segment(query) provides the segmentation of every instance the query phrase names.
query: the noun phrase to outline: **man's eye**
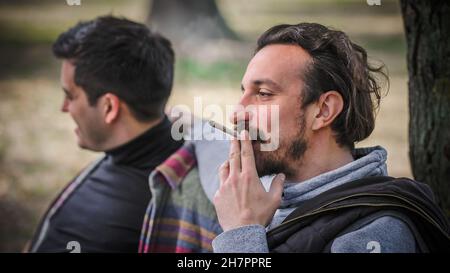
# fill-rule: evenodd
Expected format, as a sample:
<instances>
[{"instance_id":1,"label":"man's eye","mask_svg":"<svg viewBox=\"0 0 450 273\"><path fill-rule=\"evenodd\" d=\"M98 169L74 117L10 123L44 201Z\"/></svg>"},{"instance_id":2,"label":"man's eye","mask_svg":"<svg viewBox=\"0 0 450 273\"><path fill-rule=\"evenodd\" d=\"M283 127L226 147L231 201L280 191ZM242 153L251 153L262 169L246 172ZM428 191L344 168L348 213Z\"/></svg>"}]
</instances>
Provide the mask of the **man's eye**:
<instances>
[{"instance_id":1,"label":"man's eye","mask_svg":"<svg viewBox=\"0 0 450 273\"><path fill-rule=\"evenodd\" d=\"M260 91L258 93L259 96L264 97L268 97L272 96L272 94L268 92Z\"/></svg>"}]
</instances>

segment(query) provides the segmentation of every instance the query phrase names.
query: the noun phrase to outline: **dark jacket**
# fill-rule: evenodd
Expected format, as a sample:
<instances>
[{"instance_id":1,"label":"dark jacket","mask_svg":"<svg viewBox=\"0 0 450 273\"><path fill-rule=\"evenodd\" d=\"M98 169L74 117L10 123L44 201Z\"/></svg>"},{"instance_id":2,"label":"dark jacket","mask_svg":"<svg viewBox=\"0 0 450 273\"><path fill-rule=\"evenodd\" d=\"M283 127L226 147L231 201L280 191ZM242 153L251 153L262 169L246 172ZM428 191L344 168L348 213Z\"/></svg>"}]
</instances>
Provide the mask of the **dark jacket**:
<instances>
[{"instance_id":1,"label":"dark jacket","mask_svg":"<svg viewBox=\"0 0 450 273\"><path fill-rule=\"evenodd\" d=\"M30 250L34 252L67 252L71 250L83 252L137 252L144 214L151 197L148 181L149 174L171 154L181 146L182 142L175 141L171 136L171 123L166 117L162 122L136 138L125 144L105 153L104 157L94 163L74 179L62 192L48 210L35 235Z\"/></svg>"},{"instance_id":2,"label":"dark jacket","mask_svg":"<svg viewBox=\"0 0 450 273\"><path fill-rule=\"evenodd\" d=\"M282 224L269 231L267 235L268 245L271 252L330 252L331 245L334 239L342 234L348 233L373 220L383 216L394 216L404 221L414 233L419 252L450 252L449 222L436 204L431 189L426 185L406 178L376 177L371 177L353 181L332 189L304 202L284 220Z\"/></svg>"}]
</instances>

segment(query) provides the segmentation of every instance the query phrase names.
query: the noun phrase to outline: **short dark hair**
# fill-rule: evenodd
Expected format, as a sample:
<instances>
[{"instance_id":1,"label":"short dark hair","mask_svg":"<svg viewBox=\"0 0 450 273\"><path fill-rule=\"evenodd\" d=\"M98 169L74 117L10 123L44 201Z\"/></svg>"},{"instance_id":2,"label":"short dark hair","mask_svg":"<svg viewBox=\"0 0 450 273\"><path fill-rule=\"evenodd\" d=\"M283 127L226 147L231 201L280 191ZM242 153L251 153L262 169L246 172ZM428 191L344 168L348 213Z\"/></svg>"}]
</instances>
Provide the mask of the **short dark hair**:
<instances>
[{"instance_id":1,"label":"short dark hair","mask_svg":"<svg viewBox=\"0 0 450 273\"><path fill-rule=\"evenodd\" d=\"M371 65L368 60L366 51L360 46L352 42L344 32L330 29L320 24L314 23L301 23L294 25L284 24L275 26L266 31L258 40L256 52L271 44L291 44L299 46L309 53L312 59L303 75L303 80L305 84L302 96L302 108L318 100L321 94L327 91L334 90L340 93L344 101L344 106L342 111L333 122L331 127L336 134L336 143L353 148L355 143L368 137L374 129L376 112L379 106L381 97L381 87L375 74L381 75L387 80L387 75L384 71L383 63L378 67Z\"/></svg>"},{"instance_id":2,"label":"short dark hair","mask_svg":"<svg viewBox=\"0 0 450 273\"><path fill-rule=\"evenodd\" d=\"M74 61L76 67L74 80L76 84L85 90L90 104L95 105L99 97L108 92L115 94L126 103L137 120L146 121L154 119L163 115L165 105L172 89L173 79L174 54L170 41L158 34L153 32L145 25L122 18L118 18L111 16L104 16L91 21L81 22L67 31L61 34L53 45L53 52L56 57Z\"/></svg>"}]
</instances>

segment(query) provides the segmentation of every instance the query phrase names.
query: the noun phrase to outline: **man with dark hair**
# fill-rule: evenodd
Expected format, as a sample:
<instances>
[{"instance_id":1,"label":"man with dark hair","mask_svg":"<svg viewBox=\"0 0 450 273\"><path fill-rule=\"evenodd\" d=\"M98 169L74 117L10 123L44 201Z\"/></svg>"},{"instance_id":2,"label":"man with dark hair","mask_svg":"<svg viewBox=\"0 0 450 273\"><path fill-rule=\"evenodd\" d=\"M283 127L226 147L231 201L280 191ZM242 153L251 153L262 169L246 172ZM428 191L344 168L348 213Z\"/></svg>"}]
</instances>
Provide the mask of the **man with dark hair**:
<instances>
[{"instance_id":1,"label":"man with dark hair","mask_svg":"<svg viewBox=\"0 0 450 273\"><path fill-rule=\"evenodd\" d=\"M62 60L61 83L65 96L62 107L62 111L70 114L76 125L75 131L80 148L105 152L104 156L81 172L60 194L47 211L33 239L30 252L66 252L70 250L78 252L136 252L145 209L151 197L148 185L148 176L151 171L181 146L182 142L173 140L171 136L171 124L164 113L165 105L171 93L173 77L174 53L168 40L158 34L151 31L144 25L120 18L108 16L80 23L59 36L53 47L54 55Z\"/></svg>"},{"instance_id":2,"label":"man with dark hair","mask_svg":"<svg viewBox=\"0 0 450 273\"><path fill-rule=\"evenodd\" d=\"M371 67L364 49L350 41L345 33L327 28L319 24L303 23L297 25L279 25L271 28L259 38L256 52L249 64L242 81L242 97L239 103L244 106L253 105L257 107L272 105L279 105L279 147L274 151L262 151L261 146L264 142L260 140L251 141L247 131L242 131L239 140L232 140L229 157L219 170L220 185L214 197L214 204L220 224L224 231L213 240L212 245L215 252L416 252L450 250L449 228L447 220L436 205L431 190L424 184L405 178L396 179L387 176L386 160L387 152L379 146L355 149L354 143L367 138L375 127L375 112L381 96L380 87L376 77L381 68ZM244 113L235 113L233 120L236 124L249 122L257 116ZM269 189L265 189L259 177L267 175L275 175Z\"/></svg>"}]
</instances>

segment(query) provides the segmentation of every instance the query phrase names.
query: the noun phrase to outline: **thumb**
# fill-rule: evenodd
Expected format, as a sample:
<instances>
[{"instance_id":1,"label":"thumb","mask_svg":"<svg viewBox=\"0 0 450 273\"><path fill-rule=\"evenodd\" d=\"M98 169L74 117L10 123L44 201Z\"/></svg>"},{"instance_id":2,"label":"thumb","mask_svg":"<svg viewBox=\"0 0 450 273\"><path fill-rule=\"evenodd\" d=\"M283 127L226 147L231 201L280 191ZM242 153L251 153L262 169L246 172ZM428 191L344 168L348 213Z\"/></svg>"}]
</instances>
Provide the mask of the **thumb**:
<instances>
[{"instance_id":1,"label":"thumb","mask_svg":"<svg viewBox=\"0 0 450 273\"><path fill-rule=\"evenodd\" d=\"M277 174L273 180L270 187L269 193L273 194L271 195L273 196L281 199L281 197L283 190L284 187L283 186L285 179L285 175L282 173L278 174Z\"/></svg>"}]
</instances>

